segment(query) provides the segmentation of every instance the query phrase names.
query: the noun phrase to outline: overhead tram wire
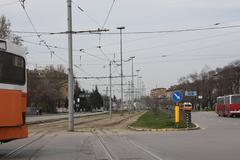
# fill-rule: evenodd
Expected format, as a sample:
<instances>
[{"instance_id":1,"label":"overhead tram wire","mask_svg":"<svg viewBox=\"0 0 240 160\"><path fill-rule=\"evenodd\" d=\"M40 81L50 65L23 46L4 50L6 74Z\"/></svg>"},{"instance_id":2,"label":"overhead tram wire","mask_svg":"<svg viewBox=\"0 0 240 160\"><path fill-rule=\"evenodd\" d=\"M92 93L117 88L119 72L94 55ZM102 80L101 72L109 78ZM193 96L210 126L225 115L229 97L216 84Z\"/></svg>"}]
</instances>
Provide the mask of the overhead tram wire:
<instances>
[{"instance_id":1,"label":"overhead tram wire","mask_svg":"<svg viewBox=\"0 0 240 160\"><path fill-rule=\"evenodd\" d=\"M212 35L198 38L194 38L189 40L181 41L172 43L162 44L154 45L156 46L142 48L130 50L129 51L125 51L125 53L136 52L142 52L146 50L162 47L170 46L174 45L178 45L188 43L190 43L194 41L198 41L207 39L219 37L227 35L231 35L237 33L239 33L239 31L233 31L235 32L231 32L219 34ZM118 43L110 43L112 44L108 44L107 46L118 45ZM140 40L144 38L140 38L138 39L137 39L129 41L130 42ZM94 48L92 47L93 48L88 48L85 50L91 50L96 48L94 46ZM124 42L127 43L128 43L128 41ZM152 38L154 37L149 37ZM154 38L156 38L155 36ZM106 45L105 46L106 48Z\"/></svg>"},{"instance_id":2,"label":"overhead tram wire","mask_svg":"<svg viewBox=\"0 0 240 160\"><path fill-rule=\"evenodd\" d=\"M208 48L214 46L221 44L223 43L217 43L217 44L205 46L203 47L199 47L194 49L181 51L176 53L171 54L167 54L167 56L170 56L175 55L179 53L185 53L191 51L193 51L201 49L206 49L207 46ZM90 64L93 65L104 65L102 64ZM156 57L155 55L154 59ZM235 33L234 31L233 33ZM161 55L160 57L162 57Z\"/></svg>"},{"instance_id":3,"label":"overhead tram wire","mask_svg":"<svg viewBox=\"0 0 240 160\"><path fill-rule=\"evenodd\" d=\"M213 60L220 59L235 58L240 58L240 55L233 56L229 56L228 54L228 56L212 57L211 58L209 57L202 58L190 59L176 59L169 61L171 60L166 61L168 60L163 61L165 60L159 61L151 61L139 62L134 63L136 64L149 64L164 63L178 63L185 62L200 61L204 61Z\"/></svg>"},{"instance_id":4,"label":"overhead tram wire","mask_svg":"<svg viewBox=\"0 0 240 160\"><path fill-rule=\"evenodd\" d=\"M82 11L80 12L82 13L86 16L99 27L101 26L98 21L93 18L89 15L88 14L85 10L81 8L79 4L78 4L72 0L72 3L77 7L78 11ZM102 27L102 29L103 29L103 28Z\"/></svg>"},{"instance_id":5,"label":"overhead tram wire","mask_svg":"<svg viewBox=\"0 0 240 160\"><path fill-rule=\"evenodd\" d=\"M114 5L116 1L117 0L113 0L113 1L111 5L107 15L104 21L102 28L103 29L107 23L107 22L109 18Z\"/></svg>"},{"instance_id":6,"label":"overhead tram wire","mask_svg":"<svg viewBox=\"0 0 240 160\"><path fill-rule=\"evenodd\" d=\"M103 29L107 23L108 20L113 7L115 3L115 0L113 0L112 4L111 5L107 15L101 28ZM112 61L110 59L105 53L102 48L101 43L101 33L97 34L99 35L99 43L97 47L104 56L110 61Z\"/></svg>"},{"instance_id":7,"label":"overhead tram wire","mask_svg":"<svg viewBox=\"0 0 240 160\"><path fill-rule=\"evenodd\" d=\"M77 52L81 52L85 53L85 54L90 56L104 61L108 61L108 59L103 58L90 53L80 49L73 49L73 51ZM42 46L46 46L40 42L40 43L28 41L27 40L23 40L21 41L26 43ZM49 48L59 49L63 50L67 50L67 48L57 46L53 45L48 45Z\"/></svg>"},{"instance_id":8,"label":"overhead tram wire","mask_svg":"<svg viewBox=\"0 0 240 160\"><path fill-rule=\"evenodd\" d=\"M113 0L109 10L103 24L101 28L103 29L107 23L108 20L114 5L116 0ZM97 34L99 35L99 44L98 48L99 48L101 52L105 57L109 57L108 56L106 56L106 55L102 49L101 48L101 44L100 46L101 42L101 33ZM111 60L109 58L107 59Z\"/></svg>"},{"instance_id":9,"label":"overhead tram wire","mask_svg":"<svg viewBox=\"0 0 240 160\"><path fill-rule=\"evenodd\" d=\"M171 56L170 57L178 55L182 55L181 53L191 52L194 51L203 50L214 47L221 45L229 45L230 43L231 42L236 42L236 40L231 41L228 41L228 43L224 42L221 42L213 44L207 45L200 47L190 49L186 50L184 50L176 52L170 53L171 54L163 53L163 54L158 56L144 57L140 57L140 59L154 59L158 57L167 57ZM154 49L152 48L147 48L150 49ZM128 52L126 51L126 53L130 53ZM239 34L239 31L238 32Z\"/></svg>"},{"instance_id":10,"label":"overhead tram wire","mask_svg":"<svg viewBox=\"0 0 240 160\"><path fill-rule=\"evenodd\" d=\"M200 40L203 40L209 38L213 38L226 35L231 34L238 33L236 32L232 32L230 33L218 34L216 35L199 38L195 38L195 39L188 40L181 42L174 43L170 44L164 44L158 45L151 47L144 48L140 49L130 50L131 51L126 51L126 53L130 52L143 51L145 49L149 49L156 48L161 46L176 45L189 42ZM39 32L37 32L42 34L40 35L47 34L53 34L58 33L60 34L60 32L54 32L56 33L48 32ZM24 33L28 34L26 33L31 34L36 32L28 32L16 31L12 31L15 33ZM234 25L236 26L231 26L234 27L239 28L240 26L238 25ZM225 26L224 28L231 27L229 26ZM89 48L92 49L96 48L95 47L93 48ZM65 33L66 32L61 32L61 33ZM88 50L89 50L89 49L85 49ZM215 26L214 28L216 28ZM218 26L217 28L219 28ZM205 29L207 29L206 27ZM82 32L84 32L83 30ZM60 48L59 46L58 48ZM86 31L85 32L86 34Z\"/></svg>"},{"instance_id":11,"label":"overhead tram wire","mask_svg":"<svg viewBox=\"0 0 240 160\"><path fill-rule=\"evenodd\" d=\"M203 37L199 38L195 38L183 41L175 42L174 43L160 44L149 47L141 48L130 50L126 50L125 53L141 52L145 52L145 50L156 49L154 48L165 47L170 46L183 44L190 43L196 41L203 40L207 39L214 38L222 36L230 35L235 34L240 32L240 31L236 31L234 32L226 33L214 35Z\"/></svg>"},{"instance_id":12,"label":"overhead tram wire","mask_svg":"<svg viewBox=\"0 0 240 160\"><path fill-rule=\"evenodd\" d=\"M145 31L129 32L125 32L122 34L154 34L169 33L173 33L190 32L206 31L213 30L231 29L234 28L240 28L240 25L227 25L229 26L216 27L212 27L198 28L180 29L172 30L168 30L150 31ZM92 34L104 34L108 35L115 34L119 34L118 32L100 33L98 33L98 30L90 30L88 31L74 31L71 33L76 34L81 34L85 33ZM63 32L38 32L39 34L44 35L46 34L51 35L56 35L65 34L69 33L65 31ZM24 31L11 31L14 33L30 34L34 34L37 32ZM107 29L106 31L108 31Z\"/></svg>"},{"instance_id":13,"label":"overhead tram wire","mask_svg":"<svg viewBox=\"0 0 240 160\"><path fill-rule=\"evenodd\" d=\"M75 64L73 66L86 74L90 76L92 75L88 73L84 70L84 69ZM54 54L55 56L63 62L66 63L68 63L65 59L61 57L56 54Z\"/></svg>"},{"instance_id":14,"label":"overhead tram wire","mask_svg":"<svg viewBox=\"0 0 240 160\"><path fill-rule=\"evenodd\" d=\"M40 40L40 42L44 44L49 51L52 58L53 53L54 55L55 53L55 52L51 50L51 49L45 40L41 38L41 33L40 35L36 28L31 19L25 7L24 2L26 1L20 0L19 1L19 2L25 13L34 31L37 36Z\"/></svg>"},{"instance_id":15,"label":"overhead tram wire","mask_svg":"<svg viewBox=\"0 0 240 160\"><path fill-rule=\"evenodd\" d=\"M100 77L94 76L84 77L80 77L76 76L73 78L80 79L106 79L111 78L108 76L98 76ZM111 76L112 79L113 78L119 78L122 76ZM133 76L131 75L126 75L128 76L123 76L124 78L128 77L132 77ZM133 75L135 78L136 76L137 75Z\"/></svg>"},{"instance_id":16,"label":"overhead tram wire","mask_svg":"<svg viewBox=\"0 0 240 160\"><path fill-rule=\"evenodd\" d=\"M151 31L146 31L130 32L124 32L123 34L127 35L130 34L153 34L168 33L172 33L189 32L205 31L214 30L227 29L236 28L240 28L240 25L231 25L227 26L217 27L213 27L197 28L181 29L171 30L167 30ZM115 34L120 34L117 32L111 32L107 33L100 33L105 35L110 34L108 35ZM89 33L92 34L99 34L97 33Z\"/></svg>"},{"instance_id":17,"label":"overhead tram wire","mask_svg":"<svg viewBox=\"0 0 240 160\"><path fill-rule=\"evenodd\" d=\"M162 46L177 45L179 44L191 42L201 40L212 38L218 37L226 35L234 34L235 33L239 33L239 31L235 32L232 32L228 33L218 34L210 36L198 38L188 40L184 41L182 41L174 43L164 44L156 45L152 47L149 48L152 49L153 47L157 47L156 48L161 46L162 48ZM126 44L142 40L148 39L159 38L158 36L150 36L146 37L138 38L131 40L126 40L125 42ZM119 42L115 42L117 43L110 43L106 44L103 46L100 47L107 47L112 46L119 45ZM89 48L85 48L85 50L93 50L97 48L95 47L91 47ZM148 48L144 48L142 49L137 49L136 51L142 50L145 49L150 49ZM131 50L128 52L135 52L135 50Z\"/></svg>"},{"instance_id":18,"label":"overhead tram wire","mask_svg":"<svg viewBox=\"0 0 240 160\"><path fill-rule=\"evenodd\" d=\"M100 52L110 61L112 61L110 59L103 50L101 46L96 47L99 48Z\"/></svg>"},{"instance_id":19,"label":"overhead tram wire","mask_svg":"<svg viewBox=\"0 0 240 160\"><path fill-rule=\"evenodd\" d=\"M79 34L83 35L86 34L84 35L94 34L92 33L100 34L100 32L106 32L110 30L108 29L103 29L97 28L99 29L88 30L72 31L72 34ZM58 32L36 32L38 33L37 36L40 35L40 36L49 35L64 35L68 34L68 31L62 31ZM34 32L30 31L12 31L12 33L25 34L36 34L35 30Z\"/></svg>"},{"instance_id":20,"label":"overhead tram wire","mask_svg":"<svg viewBox=\"0 0 240 160\"><path fill-rule=\"evenodd\" d=\"M63 61L66 62L65 59L64 59L61 57L55 54L55 52L51 50L51 48L47 43L46 41L41 38L41 35L37 30L30 17L26 10L24 5L24 1L19 0L19 2L21 5L24 11L27 16L28 19L32 26L34 30L34 32L31 32L35 34L36 34L39 39L40 39L40 43L42 43L47 47L51 54L51 57L53 53L57 58L58 58ZM60 32L56 33L49 33L50 35L59 34L68 34L68 32ZM87 31L88 32L90 33L95 32L99 32L101 31L99 28L98 30L94 30L90 31L92 30ZM76 65L74 65L74 67L79 69L80 70L81 70L86 73L87 73L86 71ZM73 34L76 33L86 33L86 31L77 31L74 32L73 30ZM44 34L49 34L45 32ZM59 48L55 46L54 48ZM107 31L109 30L104 30ZM28 33L30 33L29 31Z\"/></svg>"}]
</instances>

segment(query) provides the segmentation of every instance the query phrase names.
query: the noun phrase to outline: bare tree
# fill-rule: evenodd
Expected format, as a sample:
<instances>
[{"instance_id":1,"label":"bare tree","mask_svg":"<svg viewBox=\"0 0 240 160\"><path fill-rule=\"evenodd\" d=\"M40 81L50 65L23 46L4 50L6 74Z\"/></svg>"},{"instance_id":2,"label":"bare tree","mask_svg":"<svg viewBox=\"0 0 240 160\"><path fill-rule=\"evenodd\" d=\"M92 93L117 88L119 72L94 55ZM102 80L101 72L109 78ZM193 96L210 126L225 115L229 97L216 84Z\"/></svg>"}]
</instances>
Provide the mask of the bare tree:
<instances>
[{"instance_id":1,"label":"bare tree","mask_svg":"<svg viewBox=\"0 0 240 160\"><path fill-rule=\"evenodd\" d=\"M50 67L47 67L43 70L34 70L28 71L28 106L41 107L44 111L49 112L56 112L56 108L59 107L63 107L66 97L66 93L63 91L67 89L66 81L67 83L67 75L64 71L64 67L60 66L56 69L52 66L48 66Z\"/></svg>"},{"instance_id":2,"label":"bare tree","mask_svg":"<svg viewBox=\"0 0 240 160\"><path fill-rule=\"evenodd\" d=\"M180 90L184 91L189 90L193 90L197 91L198 95L201 95L203 98L200 100L196 100L196 103L200 103L203 107L212 107L215 102L217 97L220 96L232 94L240 93L240 60L237 60L222 68L218 68L214 70L210 70L209 66L204 66L204 67L200 73L194 73L190 74L187 76L181 77L179 80L179 84L170 87L170 90ZM195 102L193 99L192 102Z\"/></svg>"},{"instance_id":3,"label":"bare tree","mask_svg":"<svg viewBox=\"0 0 240 160\"><path fill-rule=\"evenodd\" d=\"M11 25L10 20L9 20L3 15L1 15L0 18L0 39L7 39L18 45L22 45L22 38L19 36L11 33L11 28L10 30Z\"/></svg>"},{"instance_id":4,"label":"bare tree","mask_svg":"<svg viewBox=\"0 0 240 160\"><path fill-rule=\"evenodd\" d=\"M11 32L10 28L11 24L9 20L3 15L1 15L0 20L0 38L3 39L8 39Z\"/></svg>"}]
</instances>

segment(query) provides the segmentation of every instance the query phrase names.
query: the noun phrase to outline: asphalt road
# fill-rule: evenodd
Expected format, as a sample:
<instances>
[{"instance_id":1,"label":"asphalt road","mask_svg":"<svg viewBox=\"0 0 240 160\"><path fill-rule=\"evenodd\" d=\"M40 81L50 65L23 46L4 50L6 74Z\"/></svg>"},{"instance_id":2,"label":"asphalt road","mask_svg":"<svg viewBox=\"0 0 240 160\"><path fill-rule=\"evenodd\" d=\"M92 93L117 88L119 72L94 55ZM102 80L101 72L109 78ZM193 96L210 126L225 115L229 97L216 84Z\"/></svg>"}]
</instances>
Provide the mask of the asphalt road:
<instances>
[{"instance_id":1,"label":"asphalt road","mask_svg":"<svg viewBox=\"0 0 240 160\"><path fill-rule=\"evenodd\" d=\"M181 131L153 133L154 132L132 132L128 131L124 132L113 132L109 130L100 129L89 132L61 132L46 134L39 133L33 135L27 139L19 140L0 145L0 159L41 160L96 160L94 159L103 160L107 159L112 160L194 160L235 160L240 159L240 118L227 118L219 117L213 112L199 112L197 113L193 113L193 120L200 125L204 129L192 131Z\"/></svg>"}]
</instances>

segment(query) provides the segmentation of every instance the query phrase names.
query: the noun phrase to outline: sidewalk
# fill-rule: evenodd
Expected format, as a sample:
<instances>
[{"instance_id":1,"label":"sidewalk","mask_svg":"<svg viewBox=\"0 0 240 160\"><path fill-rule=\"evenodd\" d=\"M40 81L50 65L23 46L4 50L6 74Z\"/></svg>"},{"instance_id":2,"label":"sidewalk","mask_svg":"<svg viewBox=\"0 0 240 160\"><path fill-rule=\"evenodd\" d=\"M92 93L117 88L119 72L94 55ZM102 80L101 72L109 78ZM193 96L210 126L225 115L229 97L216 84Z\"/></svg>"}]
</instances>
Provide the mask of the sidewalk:
<instances>
[{"instance_id":1,"label":"sidewalk","mask_svg":"<svg viewBox=\"0 0 240 160\"><path fill-rule=\"evenodd\" d=\"M35 124L39 123L48 122L59 120L68 119L68 113L60 113L58 114L51 114L35 115L30 115L26 117L26 123L29 124ZM81 113L75 113L74 115L75 119L77 117L83 117L87 116L96 115L107 113L107 111L103 112L97 112L91 113L93 112Z\"/></svg>"}]
</instances>

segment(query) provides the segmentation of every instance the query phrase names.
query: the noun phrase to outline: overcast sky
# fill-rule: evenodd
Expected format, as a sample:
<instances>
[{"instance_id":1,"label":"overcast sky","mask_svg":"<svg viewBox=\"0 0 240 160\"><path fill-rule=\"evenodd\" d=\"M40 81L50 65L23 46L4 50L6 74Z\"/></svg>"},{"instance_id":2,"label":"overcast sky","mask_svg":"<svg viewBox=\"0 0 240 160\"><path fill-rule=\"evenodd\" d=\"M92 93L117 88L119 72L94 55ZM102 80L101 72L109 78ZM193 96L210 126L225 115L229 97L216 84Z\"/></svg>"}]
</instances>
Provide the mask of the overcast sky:
<instances>
[{"instance_id":1,"label":"overcast sky","mask_svg":"<svg viewBox=\"0 0 240 160\"><path fill-rule=\"evenodd\" d=\"M231 62L240 58L239 52L240 48L239 42L240 28L190 32L147 34L123 34L123 59L127 60L131 56L135 56L134 63L134 70L141 69L140 73L148 91L156 87L169 87L177 83L179 78L195 72L200 72L206 65L213 69L226 65ZM173 30L192 28L217 27L235 25L240 25L240 1L234 0L116 0L106 24L104 28L110 29L110 33L120 32L115 27L124 26L127 28L123 32ZM104 34L100 35L78 34L74 36L74 64L79 65L81 69L74 67L74 72L76 76L108 76L109 72L109 60L119 60L119 34ZM26 10L38 32L58 32L67 30L67 7L66 0L25 0L25 6ZM109 0L73 0L73 29L77 31L84 30L92 30L102 27L113 1ZM52 64L56 65L61 64L67 67L67 49L52 48L56 55L51 56L47 48L43 46L37 45L40 41L34 34L25 34L17 33L26 41L24 44L28 49L29 53L27 56L28 67L33 68L37 66L39 68ZM13 31L34 31L32 26L20 4L17 0L0 0L0 14L4 14L11 22ZM59 47L67 48L67 35L42 35L41 38L45 40L47 44ZM108 84L108 79L100 80L80 80L80 86L86 89L91 89L96 84ZM124 65L124 75L131 75L131 63L127 61ZM113 71L115 76L120 75L120 67L114 66ZM119 95L120 86L115 86L114 94ZM120 84L120 79L115 79L113 83ZM129 82L130 78L125 78L125 83ZM105 87L99 86L101 91L105 90ZM86 53L78 51L83 48ZM84 12L77 8L78 5ZM213 25L220 22L220 25ZM102 51L97 46L101 46Z\"/></svg>"}]
</instances>

